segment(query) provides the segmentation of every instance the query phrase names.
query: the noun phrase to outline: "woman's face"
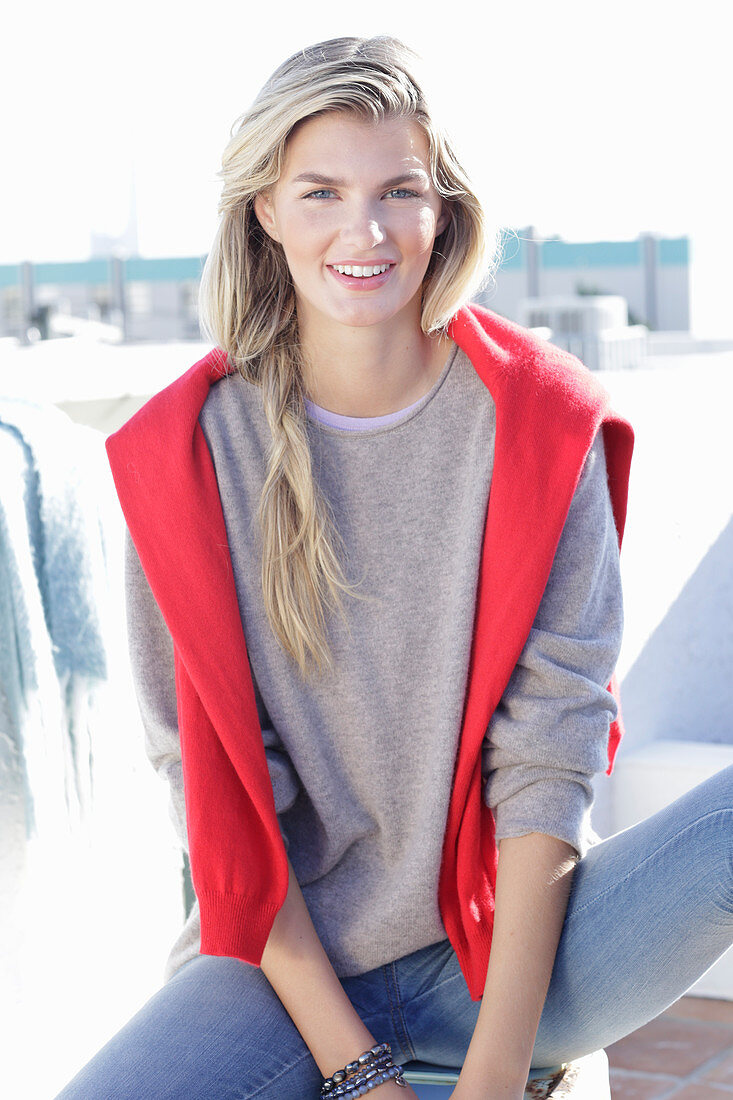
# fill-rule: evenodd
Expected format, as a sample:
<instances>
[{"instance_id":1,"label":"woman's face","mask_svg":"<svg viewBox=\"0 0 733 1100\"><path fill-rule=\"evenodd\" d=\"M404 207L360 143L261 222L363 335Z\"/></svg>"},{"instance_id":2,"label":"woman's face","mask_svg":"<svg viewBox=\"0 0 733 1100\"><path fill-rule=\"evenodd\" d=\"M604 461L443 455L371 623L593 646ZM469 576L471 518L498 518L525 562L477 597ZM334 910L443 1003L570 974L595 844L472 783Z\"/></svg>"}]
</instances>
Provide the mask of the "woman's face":
<instances>
[{"instance_id":1,"label":"woman's face","mask_svg":"<svg viewBox=\"0 0 733 1100\"><path fill-rule=\"evenodd\" d=\"M310 118L296 127L288 141L281 177L270 193L256 196L255 211L265 231L283 247L295 288L299 321L312 339L336 326L358 327L382 325L405 320L420 325L421 287L437 236L443 231L449 217L430 179L427 136L416 121L397 118L374 123L344 112L332 112Z\"/></svg>"}]
</instances>

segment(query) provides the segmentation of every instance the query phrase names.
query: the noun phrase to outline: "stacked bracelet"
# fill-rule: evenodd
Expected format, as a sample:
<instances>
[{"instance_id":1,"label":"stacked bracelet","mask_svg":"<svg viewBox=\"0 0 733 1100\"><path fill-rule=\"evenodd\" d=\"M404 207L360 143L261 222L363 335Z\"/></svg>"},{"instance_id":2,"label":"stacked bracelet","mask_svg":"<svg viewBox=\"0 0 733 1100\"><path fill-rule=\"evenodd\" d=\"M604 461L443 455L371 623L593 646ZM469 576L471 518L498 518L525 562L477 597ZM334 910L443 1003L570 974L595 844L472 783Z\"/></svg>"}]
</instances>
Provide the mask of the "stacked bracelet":
<instances>
[{"instance_id":1,"label":"stacked bracelet","mask_svg":"<svg viewBox=\"0 0 733 1100\"><path fill-rule=\"evenodd\" d=\"M379 1085L393 1079L399 1085L405 1087L406 1083L402 1077L403 1067L394 1065L391 1059L391 1048L389 1043L380 1043L367 1051L325 1080L321 1088L321 1097L326 1100L356 1100Z\"/></svg>"}]
</instances>

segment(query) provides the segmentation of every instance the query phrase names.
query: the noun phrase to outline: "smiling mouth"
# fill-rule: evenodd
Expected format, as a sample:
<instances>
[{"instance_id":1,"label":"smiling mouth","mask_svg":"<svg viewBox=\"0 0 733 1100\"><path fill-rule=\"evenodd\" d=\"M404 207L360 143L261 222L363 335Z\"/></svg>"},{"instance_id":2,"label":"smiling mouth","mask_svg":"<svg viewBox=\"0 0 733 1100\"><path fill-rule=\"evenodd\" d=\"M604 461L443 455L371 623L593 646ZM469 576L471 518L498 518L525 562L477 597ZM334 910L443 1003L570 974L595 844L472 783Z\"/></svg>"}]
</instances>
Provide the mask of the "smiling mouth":
<instances>
[{"instance_id":1,"label":"smiling mouth","mask_svg":"<svg viewBox=\"0 0 733 1100\"><path fill-rule=\"evenodd\" d=\"M383 273L389 269L392 265L388 263L376 265L329 265L340 274L358 278L369 278Z\"/></svg>"}]
</instances>

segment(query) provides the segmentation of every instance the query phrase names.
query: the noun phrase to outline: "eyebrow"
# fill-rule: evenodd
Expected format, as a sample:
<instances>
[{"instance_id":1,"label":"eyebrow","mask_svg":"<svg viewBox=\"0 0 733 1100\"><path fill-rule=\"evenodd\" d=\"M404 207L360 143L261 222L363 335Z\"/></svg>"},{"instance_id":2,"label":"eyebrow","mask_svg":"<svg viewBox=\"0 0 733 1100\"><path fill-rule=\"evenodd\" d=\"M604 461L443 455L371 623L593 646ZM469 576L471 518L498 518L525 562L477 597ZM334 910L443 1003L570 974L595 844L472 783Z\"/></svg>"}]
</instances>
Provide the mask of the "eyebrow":
<instances>
[{"instance_id":1,"label":"eyebrow","mask_svg":"<svg viewBox=\"0 0 733 1100\"><path fill-rule=\"evenodd\" d=\"M345 181L309 171L301 174L293 179L291 183L310 183L325 186L343 186ZM401 183L412 181L425 181L429 177L423 169L412 169L404 172L382 183L380 187L387 188L394 187Z\"/></svg>"}]
</instances>

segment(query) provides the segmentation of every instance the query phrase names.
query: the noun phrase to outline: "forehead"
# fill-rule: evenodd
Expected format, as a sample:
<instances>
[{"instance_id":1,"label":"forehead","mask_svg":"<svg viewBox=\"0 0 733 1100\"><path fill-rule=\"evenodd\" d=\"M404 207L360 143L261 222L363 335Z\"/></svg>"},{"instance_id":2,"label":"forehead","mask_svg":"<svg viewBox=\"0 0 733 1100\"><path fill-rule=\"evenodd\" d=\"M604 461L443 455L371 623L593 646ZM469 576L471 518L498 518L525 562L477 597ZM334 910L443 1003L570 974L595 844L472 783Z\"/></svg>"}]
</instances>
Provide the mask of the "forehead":
<instances>
[{"instance_id":1,"label":"forehead","mask_svg":"<svg viewBox=\"0 0 733 1100\"><path fill-rule=\"evenodd\" d=\"M394 175L396 171L423 168L429 175L429 147L427 137L422 127L412 118L390 118L375 122L344 112L329 112L305 120L297 125L288 139L281 179L294 176L309 170L336 175L346 167L380 174L390 165L389 175Z\"/></svg>"}]
</instances>

